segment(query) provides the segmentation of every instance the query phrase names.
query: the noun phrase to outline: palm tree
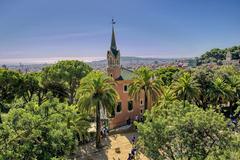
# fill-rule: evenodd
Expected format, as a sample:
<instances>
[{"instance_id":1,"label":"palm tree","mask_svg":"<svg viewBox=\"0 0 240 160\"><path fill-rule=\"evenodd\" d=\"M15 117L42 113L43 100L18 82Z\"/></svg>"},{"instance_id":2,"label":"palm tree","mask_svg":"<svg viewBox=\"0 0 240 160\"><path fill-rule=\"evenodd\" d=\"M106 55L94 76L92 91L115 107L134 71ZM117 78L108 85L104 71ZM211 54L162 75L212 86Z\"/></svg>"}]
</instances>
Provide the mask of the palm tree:
<instances>
[{"instance_id":1,"label":"palm tree","mask_svg":"<svg viewBox=\"0 0 240 160\"><path fill-rule=\"evenodd\" d=\"M155 114L157 118L158 116L162 111L162 109L166 109L171 106L173 105L173 103L177 102L175 93L174 92L169 86L166 86L162 88L160 97L159 97L157 102L154 106L151 113L153 114L153 117L155 117Z\"/></svg>"},{"instance_id":2,"label":"palm tree","mask_svg":"<svg viewBox=\"0 0 240 160\"><path fill-rule=\"evenodd\" d=\"M210 92L210 97L214 106L216 107L219 103L221 105L224 100L225 102L231 99L232 93L231 94L231 89L230 85L225 82L222 78L218 77L212 82L212 86Z\"/></svg>"},{"instance_id":3,"label":"palm tree","mask_svg":"<svg viewBox=\"0 0 240 160\"><path fill-rule=\"evenodd\" d=\"M151 69L147 67L140 67L139 69L135 71L136 75L136 77L134 78L132 83L130 84L129 91L130 96L135 98L138 99L142 91L143 93L144 91L144 101L145 109L149 109L148 102L149 99L151 101L149 102L156 101L161 92L161 87L162 81L154 76L154 75Z\"/></svg>"},{"instance_id":4,"label":"palm tree","mask_svg":"<svg viewBox=\"0 0 240 160\"><path fill-rule=\"evenodd\" d=\"M176 100L176 96L174 92L170 87L166 86L167 87L162 88L162 94L160 96L156 105L160 105L164 107Z\"/></svg>"},{"instance_id":5,"label":"palm tree","mask_svg":"<svg viewBox=\"0 0 240 160\"><path fill-rule=\"evenodd\" d=\"M236 105L236 103L240 97L240 76L238 75L233 75L229 77L228 83L229 83L231 88L230 91L232 92L231 97L229 100L230 100L230 111L232 115L232 108L235 103Z\"/></svg>"},{"instance_id":6,"label":"palm tree","mask_svg":"<svg viewBox=\"0 0 240 160\"><path fill-rule=\"evenodd\" d=\"M96 134L96 147L99 148L101 147L101 140L100 136L101 128L100 111L101 109L105 111L106 110L109 114L114 109L118 95L115 89L114 90L114 85L115 85L111 77L109 77L103 73L98 71L94 71L90 73L80 81L80 86L78 90L79 102L79 106L85 108L89 111L92 107L96 108L96 127L97 125Z\"/></svg>"},{"instance_id":7,"label":"palm tree","mask_svg":"<svg viewBox=\"0 0 240 160\"><path fill-rule=\"evenodd\" d=\"M199 90L198 86L199 86L196 80L194 80L190 73L186 72L173 84L173 88L177 96L183 100L184 106L185 107L186 100L190 100L192 98L197 96L198 94L198 90Z\"/></svg>"},{"instance_id":8,"label":"palm tree","mask_svg":"<svg viewBox=\"0 0 240 160\"><path fill-rule=\"evenodd\" d=\"M204 109L205 110L207 109L210 103L209 96L209 92L211 88L213 79L214 77L214 71L211 69L204 66L203 67L199 67L195 69L194 70L193 75L192 73L193 79L195 79L199 85L198 87L199 89L198 96L194 98L194 101L197 106Z\"/></svg>"}]
</instances>

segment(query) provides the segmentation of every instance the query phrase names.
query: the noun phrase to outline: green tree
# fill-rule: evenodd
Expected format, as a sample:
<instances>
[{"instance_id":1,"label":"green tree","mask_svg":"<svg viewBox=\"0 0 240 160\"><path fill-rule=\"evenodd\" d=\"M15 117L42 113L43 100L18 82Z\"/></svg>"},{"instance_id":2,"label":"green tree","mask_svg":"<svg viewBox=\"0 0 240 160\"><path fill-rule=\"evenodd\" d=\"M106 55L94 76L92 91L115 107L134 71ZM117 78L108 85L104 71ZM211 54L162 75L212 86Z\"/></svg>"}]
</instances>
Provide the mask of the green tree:
<instances>
[{"instance_id":1,"label":"green tree","mask_svg":"<svg viewBox=\"0 0 240 160\"><path fill-rule=\"evenodd\" d=\"M239 74L239 69L235 66L229 65L225 65L223 66L214 68L215 74L219 76L225 78L223 79L227 79L231 76L237 74Z\"/></svg>"},{"instance_id":2,"label":"green tree","mask_svg":"<svg viewBox=\"0 0 240 160\"><path fill-rule=\"evenodd\" d=\"M112 78L99 71L93 71L81 80L81 84L78 91L79 95L79 106L88 110L90 110L92 107L97 109L96 110L96 147L99 148L101 147L101 140L100 136L101 126L101 118L100 111L106 111L111 114L115 107L116 102L118 98L118 94L114 88L114 84L115 85Z\"/></svg>"},{"instance_id":3,"label":"green tree","mask_svg":"<svg viewBox=\"0 0 240 160\"><path fill-rule=\"evenodd\" d=\"M209 155L206 159L209 160L213 160L217 159L222 160L239 160L240 158L240 154L239 150L240 146L240 135L238 134L234 134L236 135L231 135L232 137L230 143L229 143L227 148L223 150L220 149L215 152L214 152L210 154Z\"/></svg>"},{"instance_id":4,"label":"green tree","mask_svg":"<svg viewBox=\"0 0 240 160\"><path fill-rule=\"evenodd\" d=\"M239 59L239 54L240 46L233 46L233 47L222 49L216 48L212 49L209 51L208 51L202 55L201 55L200 59L202 63L216 62L219 61L224 60L226 59L226 55L229 50L232 53L233 59Z\"/></svg>"},{"instance_id":5,"label":"green tree","mask_svg":"<svg viewBox=\"0 0 240 160\"><path fill-rule=\"evenodd\" d=\"M221 77L218 77L214 79L212 83L213 83L212 86L210 93L210 97L213 105L214 105L215 108L219 105L223 104L223 102L227 103L231 97L232 95L232 93L230 89L231 89L230 85L225 82L224 81Z\"/></svg>"},{"instance_id":6,"label":"green tree","mask_svg":"<svg viewBox=\"0 0 240 160\"><path fill-rule=\"evenodd\" d=\"M55 83L54 81L49 81L44 79L45 74L44 74L41 72L29 72L31 73L22 74L21 77L21 82L19 86L19 90L18 97L24 98L23 99L25 103L27 103L33 100L34 100L38 101L38 105L40 105L44 102L52 97L56 97L59 98L63 103L63 99L68 96L67 95L64 86L59 83Z\"/></svg>"},{"instance_id":7,"label":"green tree","mask_svg":"<svg viewBox=\"0 0 240 160\"><path fill-rule=\"evenodd\" d=\"M224 151L230 147L232 143L234 134L231 133L226 126L226 122L223 116L211 110L204 111L204 110L193 105L187 104L186 103L185 108L182 103L176 102L172 102L167 106L163 107L163 105L155 106L152 112L146 113L146 120L144 124L140 123L137 123L138 130L139 136L137 144L140 149L149 157L154 160L167 159L200 159L198 160L205 159L210 156L216 159L220 156L224 155ZM158 111L156 115L155 111Z\"/></svg>"},{"instance_id":8,"label":"green tree","mask_svg":"<svg viewBox=\"0 0 240 160\"><path fill-rule=\"evenodd\" d=\"M10 103L11 102L17 97L17 93L19 92L19 86L21 82L20 74L17 72L5 69L0 69L0 124L1 122L1 113L4 112L8 112L9 108L9 107L6 106L6 103Z\"/></svg>"},{"instance_id":9,"label":"green tree","mask_svg":"<svg viewBox=\"0 0 240 160\"><path fill-rule=\"evenodd\" d=\"M130 96L135 98L138 99L142 91L143 93L144 91L144 101L145 109L146 109L150 108L149 103L149 99L151 104L153 102L151 101L156 101L161 92L161 88L162 82L159 78L155 77L154 74L150 68L146 67L140 67L139 69L135 71L135 72L137 76L134 78L132 83L130 84L129 91Z\"/></svg>"},{"instance_id":10,"label":"green tree","mask_svg":"<svg viewBox=\"0 0 240 160\"><path fill-rule=\"evenodd\" d=\"M193 79L195 79L198 84L198 96L194 97L194 101L197 106L204 109L205 110L207 109L210 103L210 96L209 98L210 91L212 87L212 83L214 75L214 71L213 70L206 67L198 67L197 69L193 70L193 74L192 75Z\"/></svg>"},{"instance_id":11,"label":"green tree","mask_svg":"<svg viewBox=\"0 0 240 160\"><path fill-rule=\"evenodd\" d=\"M19 96L23 97L23 98L25 102L25 103L29 102L33 99L35 94L36 94L38 89L39 89L39 83L38 81L35 73L27 73L20 76L22 77L21 80L21 84L19 86L20 90L19 92Z\"/></svg>"},{"instance_id":12,"label":"green tree","mask_svg":"<svg viewBox=\"0 0 240 160\"><path fill-rule=\"evenodd\" d=\"M158 105L162 105L160 106L165 107L172 103L172 102L176 100L176 96L174 90L173 90L169 87L163 87L162 90L162 92L159 98L157 103L155 104Z\"/></svg>"},{"instance_id":13,"label":"green tree","mask_svg":"<svg viewBox=\"0 0 240 160\"><path fill-rule=\"evenodd\" d=\"M61 95L65 95L65 92L68 99L68 102L70 105L76 102L75 99L76 94L76 90L79 86L80 85L79 81L89 73L92 69L90 66L83 62L75 60L67 60L65 61L60 61L57 63L53 65L44 68L43 71L43 80L45 80L44 84L45 83L52 84L50 85L52 88L53 92L62 93ZM64 89L64 93L62 89L62 87ZM55 86L56 88L53 87Z\"/></svg>"},{"instance_id":14,"label":"green tree","mask_svg":"<svg viewBox=\"0 0 240 160\"><path fill-rule=\"evenodd\" d=\"M228 111L232 114L233 112L237 107L237 102L240 97L240 74L239 70L236 66L228 65L224 65L226 66L222 66L215 69L215 77L220 78L221 80L221 84L223 85L218 84L219 85L218 87L213 85L212 89L216 89L220 91L225 92L225 95L222 95L222 97L220 97L220 102L217 103L219 104L224 103L224 104L228 106L228 107L223 108ZM217 84L215 81L212 81L216 83L213 84ZM228 113L227 111L226 114ZM220 84L220 81L219 82Z\"/></svg>"},{"instance_id":15,"label":"green tree","mask_svg":"<svg viewBox=\"0 0 240 160\"><path fill-rule=\"evenodd\" d=\"M80 134L86 134L87 130L89 127L89 123L85 120L83 124L83 115L77 113L75 107L66 105L55 100L47 101L40 106L39 106L34 102L27 103L24 108L12 108L8 114L3 115L3 122L0 128L0 156L4 159L44 159L42 160L61 157L69 155L75 147L75 135L77 130L81 130ZM81 123L79 120L80 116L82 118ZM77 127L75 126L80 125Z\"/></svg>"},{"instance_id":16,"label":"green tree","mask_svg":"<svg viewBox=\"0 0 240 160\"><path fill-rule=\"evenodd\" d=\"M0 70L0 103L9 102L10 102L16 97L18 92L19 92L19 86L21 82L21 77L20 73L11 70L1 69Z\"/></svg>"},{"instance_id":17,"label":"green tree","mask_svg":"<svg viewBox=\"0 0 240 160\"><path fill-rule=\"evenodd\" d=\"M240 97L240 76L238 75L232 75L229 79L228 83L230 86L230 90L232 93L230 97L229 96L230 108L230 112L232 115L233 110L233 106L237 106L237 102Z\"/></svg>"},{"instance_id":18,"label":"green tree","mask_svg":"<svg viewBox=\"0 0 240 160\"><path fill-rule=\"evenodd\" d=\"M36 80L37 79L38 83L37 87L38 86L36 95L38 100L37 100L38 102L39 107L43 102L47 101L49 97L48 94L50 91L50 89L47 84L45 84L43 79L42 72L37 72L39 73L34 73L35 75Z\"/></svg>"},{"instance_id":19,"label":"green tree","mask_svg":"<svg viewBox=\"0 0 240 160\"><path fill-rule=\"evenodd\" d=\"M184 72L182 76L180 76L174 84L173 82L173 89L176 93L176 94L179 98L183 100L184 105L185 107L185 104L186 100L190 100L198 95L199 84L193 78L190 73L186 72Z\"/></svg>"},{"instance_id":20,"label":"green tree","mask_svg":"<svg viewBox=\"0 0 240 160\"><path fill-rule=\"evenodd\" d=\"M174 79L174 77L176 74L177 73L181 70L180 69L176 67L166 67L164 68L160 68L154 71L155 76L161 79L163 83L163 85L169 85L167 86L171 85Z\"/></svg>"}]
</instances>

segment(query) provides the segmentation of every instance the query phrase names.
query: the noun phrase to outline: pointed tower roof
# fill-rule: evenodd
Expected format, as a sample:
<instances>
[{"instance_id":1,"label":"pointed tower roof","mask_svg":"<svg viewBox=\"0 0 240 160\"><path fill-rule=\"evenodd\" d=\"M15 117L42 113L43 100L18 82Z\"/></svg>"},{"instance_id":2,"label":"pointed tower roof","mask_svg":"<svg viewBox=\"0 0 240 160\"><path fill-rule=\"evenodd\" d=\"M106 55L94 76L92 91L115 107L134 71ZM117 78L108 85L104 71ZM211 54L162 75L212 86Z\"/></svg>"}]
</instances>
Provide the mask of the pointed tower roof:
<instances>
[{"instance_id":1,"label":"pointed tower roof","mask_svg":"<svg viewBox=\"0 0 240 160\"><path fill-rule=\"evenodd\" d=\"M117 49L116 41L115 37L114 24L117 23L113 20L115 19L112 19L112 31L111 44L110 49L114 56L116 56L120 53L119 52Z\"/></svg>"},{"instance_id":2,"label":"pointed tower roof","mask_svg":"<svg viewBox=\"0 0 240 160\"><path fill-rule=\"evenodd\" d=\"M110 49L114 49L117 50L117 47L115 37L114 26L113 26L115 22L113 20L112 29L112 33L111 44Z\"/></svg>"}]
</instances>

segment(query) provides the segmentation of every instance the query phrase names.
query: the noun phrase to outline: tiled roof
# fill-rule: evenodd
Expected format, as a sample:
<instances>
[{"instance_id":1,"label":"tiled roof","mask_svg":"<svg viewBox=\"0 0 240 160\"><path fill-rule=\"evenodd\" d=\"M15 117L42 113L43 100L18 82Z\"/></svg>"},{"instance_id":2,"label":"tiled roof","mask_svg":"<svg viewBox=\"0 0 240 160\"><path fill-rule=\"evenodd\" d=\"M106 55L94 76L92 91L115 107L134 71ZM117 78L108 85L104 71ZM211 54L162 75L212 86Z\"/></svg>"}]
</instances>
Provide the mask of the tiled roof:
<instances>
[{"instance_id":1,"label":"tiled roof","mask_svg":"<svg viewBox=\"0 0 240 160\"><path fill-rule=\"evenodd\" d=\"M134 72L125 68L121 67L121 73L120 77L115 80L132 80L136 75Z\"/></svg>"}]
</instances>

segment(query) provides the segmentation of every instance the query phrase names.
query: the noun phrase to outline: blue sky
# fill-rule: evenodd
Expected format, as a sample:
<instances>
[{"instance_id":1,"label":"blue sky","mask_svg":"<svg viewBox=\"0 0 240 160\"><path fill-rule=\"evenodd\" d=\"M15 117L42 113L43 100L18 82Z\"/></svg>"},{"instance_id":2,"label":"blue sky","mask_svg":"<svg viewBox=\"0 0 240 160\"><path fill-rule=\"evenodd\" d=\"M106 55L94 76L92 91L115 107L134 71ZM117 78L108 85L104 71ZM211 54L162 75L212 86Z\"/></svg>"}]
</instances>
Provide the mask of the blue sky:
<instances>
[{"instance_id":1,"label":"blue sky","mask_svg":"<svg viewBox=\"0 0 240 160\"><path fill-rule=\"evenodd\" d=\"M13 58L37 58L60 57L86 57L90 56L104 57L110 44L111 30L111 20L113 16L117 22L115 27L116 33L117 44L122 56L146 56L170 58L175 57L191 57L198 56L208 50L215 47L223 48L235 45L240 45L240 0L0 0L0 59Z\"/></svg>"}]
</instances>

